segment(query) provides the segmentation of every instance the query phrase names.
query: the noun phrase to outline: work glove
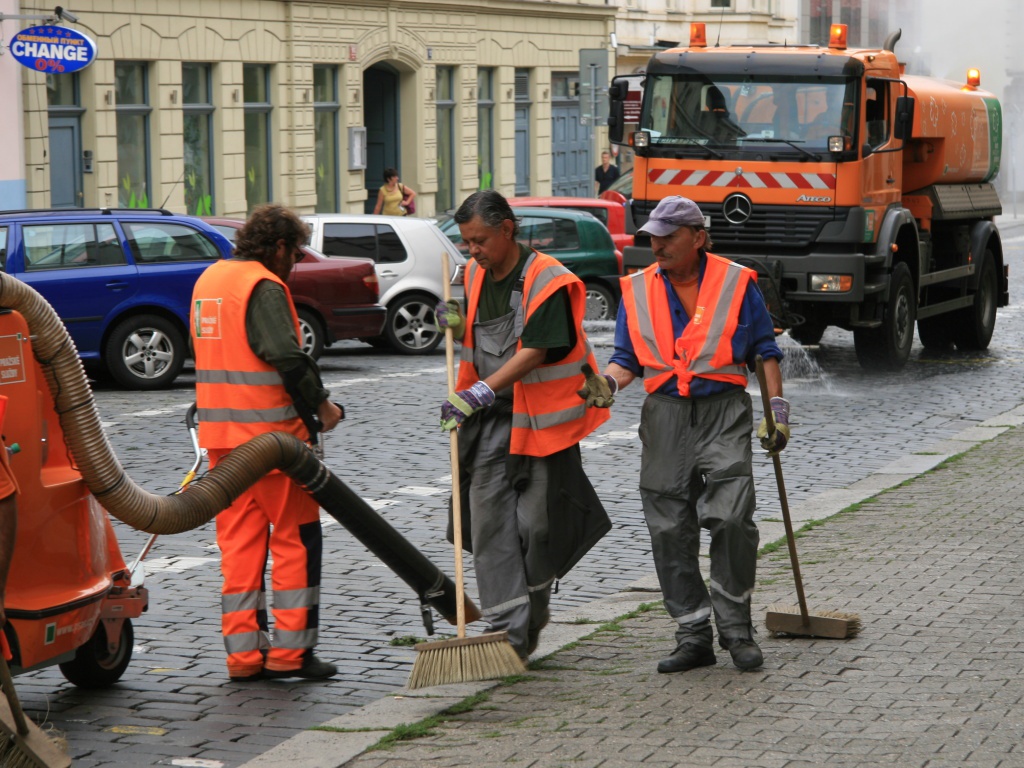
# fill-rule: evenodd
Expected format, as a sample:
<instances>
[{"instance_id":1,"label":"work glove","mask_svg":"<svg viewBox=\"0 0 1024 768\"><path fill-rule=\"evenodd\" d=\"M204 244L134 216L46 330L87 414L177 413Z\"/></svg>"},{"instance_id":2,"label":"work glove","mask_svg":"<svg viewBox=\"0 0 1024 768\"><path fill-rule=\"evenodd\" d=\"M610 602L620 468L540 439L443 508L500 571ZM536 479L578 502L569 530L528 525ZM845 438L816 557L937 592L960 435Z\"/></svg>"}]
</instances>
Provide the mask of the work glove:
<instances>
[{"instance_id":1,"label":"work glove","mask_svg":"<svg viewBox=\"0 0 1024 768\"><path fill-rule=\"evenodd\" d=\"M762 447L772 455L776 455L786 447L790 436L789 420L790 406L788 401L780 397L772 397L770 401L771 410L775 424L775 430L771 436L768 435L767 419L763 418L756 432Z\"/></svg>"},{"instance_id":2,"label":"work glove","mask_svg":"<svg viewBox=\"0 0 1024 768\"><path fill-rule=\"evenodd\" d=\"M451 299L447 301L439 301L435 307L435 326L440 333L444 333L445 328L451 328L455 337L457 338L461 337L464 329L464 316L462 312L460 304L457 300Z\"/></svg>"},{"instance_id":3,"label":"work glove","mask_svg":"<svg viewBox=\"0 0 1024 768\"><path fill-rule=\"evenodd\" d=\"M478 381L468 389L455 392L441 405L441 429L449 431L461 425L465 418L477 411L494 404L495 394L485 382Z\"/></svg>"},{"instance_id":4,"label":"work glove","mask_svg":"<svg viewBox=\"0 0 1024 768\"><path fill-rule=\"evenodd\" d=\"M618 389L618 383L612 376L605 374L597 375L588 363L584 363L581 367L581 372L585 375L584 388L576 392L584 400L587 407L609 408L614 402L614 396Z\"/></svg>"}]
</instances>

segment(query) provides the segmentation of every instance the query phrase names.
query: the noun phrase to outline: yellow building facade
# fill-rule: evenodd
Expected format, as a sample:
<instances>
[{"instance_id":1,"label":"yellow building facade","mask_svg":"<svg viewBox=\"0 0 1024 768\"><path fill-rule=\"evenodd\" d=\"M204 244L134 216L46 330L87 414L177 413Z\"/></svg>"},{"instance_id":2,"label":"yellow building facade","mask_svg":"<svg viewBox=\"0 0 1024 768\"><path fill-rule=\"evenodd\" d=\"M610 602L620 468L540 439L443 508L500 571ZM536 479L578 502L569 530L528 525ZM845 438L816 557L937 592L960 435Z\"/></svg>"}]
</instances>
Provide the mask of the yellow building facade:
<instances>
[{"instance_id":1,"label":"yellow building facade","mask_svg":"<svg viewBox=\"0 0 1024 768\"><path fill-rule=\"evenodd\" d=\"M417 216L446 211L476 189L490 185L507 195L557 193L564 161L576 146L587 145L586 172L590 175L598 137L572 117L581 48L609 50L616 9L600 0L560 3L529 0L430 0L283 2L279 0L80 0L73 7L78 23L63 22L88 35L97 45L97 60L76 75L48 75L21 68L27 207L163 207L176 212L242 217L257 203L272 199L304 211L371 211L384 167L399 168L403 183L418 191Z\"/></svg>"}]
</instances>

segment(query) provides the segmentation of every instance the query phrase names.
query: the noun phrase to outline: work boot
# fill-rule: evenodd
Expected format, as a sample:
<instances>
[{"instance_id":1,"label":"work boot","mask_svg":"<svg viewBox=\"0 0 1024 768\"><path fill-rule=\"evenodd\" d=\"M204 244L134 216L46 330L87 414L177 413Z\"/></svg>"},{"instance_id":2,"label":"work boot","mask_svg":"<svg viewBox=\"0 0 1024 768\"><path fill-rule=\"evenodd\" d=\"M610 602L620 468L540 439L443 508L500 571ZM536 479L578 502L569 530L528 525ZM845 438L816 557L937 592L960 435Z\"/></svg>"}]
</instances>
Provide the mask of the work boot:
<instances>
[{"instance_id":1,"label":"work boot","mask_svg":"<svg viewBox=\"0 0 1024 768\"><path fill-rule=\"evenodd\" d=\"M299 678L317 680L330 678L337 673L337 668L334 664L323 661L314 656L310 655L299 668L292 670L275 670L268 668L264 668L264 677L268 679L278 679L295 677Z\"/></svg>"},{"instance_id":2,"label":"work boot","mask_svg":"<svg viewBox=\"0 0 1024 768\"><path fill-rule=\"evenodd\" d=\"M736 667L745 671L755 669L763 665L763 655L759 647L753 639L739 637L729 638L719 636L719 643L723 648L728 650Z\"/></svg>"},{"instance_id":3,"label":"work boot","mask_svg":"<svg viewBox=\"0 0 1024 768\"><path fill-rule=\"evenodd\" d=\"M264 674L264 670L260 669L259 671L246 675L231 675L230 678L231 682L242 683L253 682L266 679Z\"/></svg>"},{"instance_id":4,"label":"work boot","mask_svg":"<svg viewBox=\"0 0 1024 768\"><path fill-rule=\"evenodd\" d=\"M698 667L709 666L716 664L716 655L711 647L688 643L678 646L670 656L660 661L657 666L657 672L662 673L672 673L691 670Z\"/></svg>"},{"instance_id":5,"label":"work boot","mask_svg":"<svg viewBox=\"0 0 1024 768\"><path fill-rule=\"evenodd\" d=\"M535 652L539 644L539 639L541 631L547 626L550 620L550 612L546 611L539 625L528 629L528 642L526 652L527 658Z\"/></svg>"}]
</instances>

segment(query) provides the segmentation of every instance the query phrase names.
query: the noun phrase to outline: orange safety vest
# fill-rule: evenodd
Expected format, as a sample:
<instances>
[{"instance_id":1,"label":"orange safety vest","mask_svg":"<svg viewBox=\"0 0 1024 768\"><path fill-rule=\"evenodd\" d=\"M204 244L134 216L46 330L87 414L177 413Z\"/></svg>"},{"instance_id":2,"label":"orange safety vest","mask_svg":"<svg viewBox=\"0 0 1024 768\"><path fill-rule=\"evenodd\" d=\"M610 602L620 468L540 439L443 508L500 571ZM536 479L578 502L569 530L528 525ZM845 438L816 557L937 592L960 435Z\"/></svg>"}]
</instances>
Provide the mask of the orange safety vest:
<instances>
[{"instance_id":1,"label":"orange safety vest","mask_svg":"<svg viewBox=\"0 0 1024 768\"><path fill-rule=\"evenodd\" d=\"M595 371L597 366L593 352L582 326L586 304L585 289L582 282L553 257L538 252L524 275L523 298L524 325L540 305L562 287L567 287L577 339L572 351L559 362L540 365L513 385L513 414L510 452L515 455L548 456L578 443L611 416L606 408L587 408L577 393L583 386L582 364L587 361ZM468 299L466 329L462 344L457 390L467 389L480 379L473 361L473 326L485 277L475 260L471 260L466 269L465 288ZM522 349L521 338L517 343L517 351Z\"/></svg>"},{"instance_id":2,"label":"orange safety vest","mask_svg":"<svg viewBox=\"0 0 1024 768\"><path fill-rule=\"evenodd\" d=\"M228 260L214 263L202 273L193 290L191 328L197 378L196 393L200 446L209 449L232 449L258 435L273 431L286 431L306 441L309 435L276 369L253 353L247 341L246 312L251 294L261 279L275 282L284 287L295 326L296 339L300 338L298 318L287 285L258 261Z\"/></svg>"},{"instance_id":3,"label":"orange safety vest","mask_svg":"<svg viewBox=\"0 0 1024 768\"><path fill-rule=\"evenodd\" d=\"M756 275L753 271L727 259L708 253L703 279L698 288L697 309L678 339L674 338L671 312L665 283L658 273L658 265L654 264L639 272L620 278L630 337L639 363L644 367L644 386L648 393L657 392L674 374L677 378L679 392L684 398L690 395L690 383L695 376L745 386L747 381L747 367L733 359L732 341L748 283Z\"/></svg>"}]
</instances>

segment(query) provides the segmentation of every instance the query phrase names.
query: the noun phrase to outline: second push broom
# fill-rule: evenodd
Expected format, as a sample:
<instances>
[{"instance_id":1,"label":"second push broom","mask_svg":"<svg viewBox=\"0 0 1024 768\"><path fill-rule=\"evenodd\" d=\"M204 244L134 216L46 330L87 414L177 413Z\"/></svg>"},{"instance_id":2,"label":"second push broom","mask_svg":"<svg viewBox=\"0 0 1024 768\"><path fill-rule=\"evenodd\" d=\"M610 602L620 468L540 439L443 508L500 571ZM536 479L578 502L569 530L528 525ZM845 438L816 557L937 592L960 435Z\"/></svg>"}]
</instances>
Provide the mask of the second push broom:
<instances>
[{"instance_id":1,"label":"second push broom","mask_svg":"<svg viewBox=\"0 0 1024 768\"><path fill-rule=\"evenodd\" d=\"M779 454L771 453L779 494L780 502L799 606L769 605L766 617L766 628L774 634L841 639L853 637L860 631L860 618L855 614L833 611L823 611L813 614L809 612L805 596ZM756 371L760 389L764 413L769 438L776 430L767 387L762 357L758 355L756 359Z\"/></svg>"},{"instance_id":2,"label":"second push broom","mask_svg":"<svg viewBox=\"0 0 1024 768\"><path fill-rule=\"evenodd\" d=\"M438 685L500 678L525 672L525 666L508 640L506 631L467 637L465 627L464 586L460 481L457 428L449 431L452 478L452 499L457 617L457 636L446 640L416 644L417 655L407 687L413 689ZM454 338L451 328L445 328L446 369L449 395L455 391L454 357ZM445 302L450 300L450 270L448 253L441 253L444 297Z\"/></svg>"}]
</instances>

